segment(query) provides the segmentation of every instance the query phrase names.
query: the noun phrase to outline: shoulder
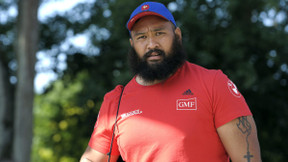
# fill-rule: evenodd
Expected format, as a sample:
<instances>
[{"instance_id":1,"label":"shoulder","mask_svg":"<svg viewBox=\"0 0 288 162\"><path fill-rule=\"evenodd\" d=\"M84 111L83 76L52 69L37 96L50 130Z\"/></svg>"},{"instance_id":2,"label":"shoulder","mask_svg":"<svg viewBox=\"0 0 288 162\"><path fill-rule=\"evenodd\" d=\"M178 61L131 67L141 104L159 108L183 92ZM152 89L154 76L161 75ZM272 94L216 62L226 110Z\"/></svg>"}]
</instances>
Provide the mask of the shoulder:
<instances>
[{"instance_id":1,"label":"shoulder","mask_svg":"<svg viewBox=\"0 0 288 162\"><path fill-rule=\"evenodd\" d=\"M122 91L122 89L125 87L122 85L117 85L114 89L106 93L104 97L104 100L109 101L113 100L118 99Z\"/></svg>"},{"instance_id":2,"label":"shoulder","mask_svg":"<svg viewBox=\"0 0 288 162\"><path fill-rule=\"evenodd\" d=\"M187 61L184 66L185 66L185 71L187 71L191 72L192 75L199 77L205 80L213 80L217 77L222 77L226 75L219 69L209 69L199 65L191 63Z\"/></svg>"},{"instance_id":3,"label":"shoulder","mask_svg":"<svg viewBox=\"0 0 288 162\"><path fill-rule=\"evenodd\" d=\"M122 91L123 87L122 85L117 85L114 89L110 91L105 94L104 99L102 103L100 111L103 112L110 113L114 113L114 109L115 110L117 109L117 105Z\"/></svg>"}]
</instances>

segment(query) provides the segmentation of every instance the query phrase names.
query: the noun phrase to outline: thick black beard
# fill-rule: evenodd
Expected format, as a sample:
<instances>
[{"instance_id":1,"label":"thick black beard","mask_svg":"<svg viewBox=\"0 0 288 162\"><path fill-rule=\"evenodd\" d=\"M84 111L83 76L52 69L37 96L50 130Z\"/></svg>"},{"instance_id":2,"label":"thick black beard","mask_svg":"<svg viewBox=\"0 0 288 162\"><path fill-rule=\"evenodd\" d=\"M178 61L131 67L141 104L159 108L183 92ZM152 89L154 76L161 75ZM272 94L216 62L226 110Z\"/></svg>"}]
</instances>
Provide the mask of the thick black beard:
<instances>
[{"instance_id":1,"label":"thick black beard","mask_svg":"<svg viewBox=\"0 0 288 162\"><path fill-rule=\"evenodd\" d=\"M171 52L166 54L163 50L157 49L152 50L147 52L144 56L143 58L140 58L133 47L132 46L128 54L128 58L130 65L130 67L134 75L138 75L147 82L152 82L156 80L163 80L167 79L170 75L175 73L180 66L184 63L186 59L186 55L183 49L182 44L178 36L176 35L175 35L172 46L171 51ZM148 64L146 60L150 56L152 52L156 52L165 58L159 63Z\"/></svg>"}]
</instances>

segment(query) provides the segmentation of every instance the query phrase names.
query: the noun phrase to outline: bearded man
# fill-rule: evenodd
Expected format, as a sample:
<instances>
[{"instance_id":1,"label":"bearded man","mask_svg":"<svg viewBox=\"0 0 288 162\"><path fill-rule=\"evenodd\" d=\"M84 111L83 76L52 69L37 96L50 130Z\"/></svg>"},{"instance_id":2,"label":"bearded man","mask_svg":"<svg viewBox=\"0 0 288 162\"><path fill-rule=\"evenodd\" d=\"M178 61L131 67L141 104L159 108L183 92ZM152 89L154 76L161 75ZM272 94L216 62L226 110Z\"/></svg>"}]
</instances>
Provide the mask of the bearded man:
<instances>
[{"instance_id":1,"label":"bearded man","mask_svg":"<svg viewBox=\"0 0 288 162\"><path fill-rule=\"evenodd\" d=\"M233 82L220 70L210 70L194 64L187 61L182 46L182 38L181 31L170 12L163 4L155 2L145 2L136 8L131 15L127 23L127 28L130 33L130 39L131 49L128 55L134 76L130 82L125 86L118 86L113 90L105 95L94 130L86 150L81 158L81 162L90 161L117 161L120 154L124 161L139 162L227 162L231 159L234 162L261 162L260 150L255 123L253 119L252 114L243 97Z\"/></svg>"}]
</instances>

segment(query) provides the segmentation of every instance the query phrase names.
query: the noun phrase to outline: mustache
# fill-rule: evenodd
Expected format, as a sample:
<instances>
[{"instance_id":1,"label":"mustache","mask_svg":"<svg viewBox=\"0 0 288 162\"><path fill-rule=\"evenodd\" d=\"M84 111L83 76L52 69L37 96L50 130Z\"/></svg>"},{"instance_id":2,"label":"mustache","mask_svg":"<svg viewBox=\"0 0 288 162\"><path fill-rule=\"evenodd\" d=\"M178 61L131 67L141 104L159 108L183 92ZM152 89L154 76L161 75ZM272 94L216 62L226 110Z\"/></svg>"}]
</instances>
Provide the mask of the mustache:
<instances>
[{"instance_id":1,"label":"mustache","mask_svg":"<svg viewBox=\"0 0 288 162\"><path fill-rule=\"evenodd\" d=\"M148 52L144 54L143 58L146 59L151 56L152 56L152 52L153 54L154 52L158 54L160 56L165 56L165 52L163 50L157 49L152 49L154 50L149 50Z\"/></svg>"}]
</instances>

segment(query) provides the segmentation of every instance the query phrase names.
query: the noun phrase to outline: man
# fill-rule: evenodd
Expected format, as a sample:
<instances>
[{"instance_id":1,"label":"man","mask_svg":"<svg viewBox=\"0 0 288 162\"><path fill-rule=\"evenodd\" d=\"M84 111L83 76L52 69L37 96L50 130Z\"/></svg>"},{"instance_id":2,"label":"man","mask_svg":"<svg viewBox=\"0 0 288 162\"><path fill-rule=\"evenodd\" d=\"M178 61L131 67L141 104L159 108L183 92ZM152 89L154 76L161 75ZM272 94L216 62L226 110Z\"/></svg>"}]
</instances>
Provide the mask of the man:
<instances>
[{"instance_id":1,"label":"man","mask_svg":"<svg viewBox=\"0 0 288 162\"><path fill-rule=\"evenodd\" d=\"M124 161L141 162L148 162L152 161L163 162L175 161L184 162L226 162L230 159L234 162L261 162L260 151L255 124L251 113L243 97L231 80L219 70L209 70L186 61L182 46L181 30L176 24L172 15L164 5L154 2L145 2L135 9L127 23L127 27L131 35L130 42L132 48L129 54L130 64L135 76L125 87L122 94L123 87L119 86L105 95L94 130L87 148L81 158L81 162L90 161L107 161L111 144L111 161L116 161L120 154Z\"/></svg>"}]
</instances>

